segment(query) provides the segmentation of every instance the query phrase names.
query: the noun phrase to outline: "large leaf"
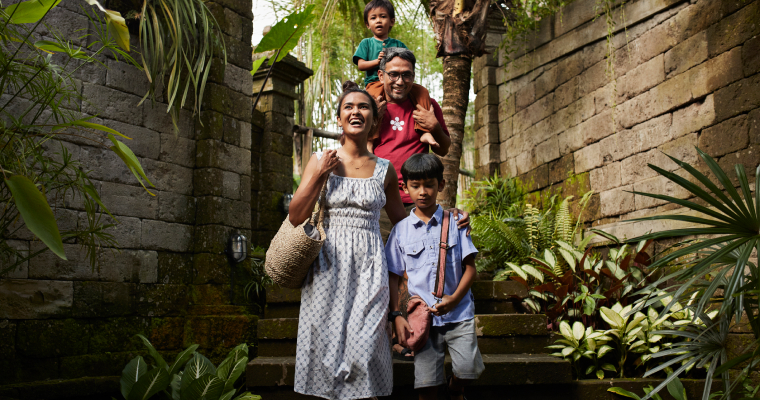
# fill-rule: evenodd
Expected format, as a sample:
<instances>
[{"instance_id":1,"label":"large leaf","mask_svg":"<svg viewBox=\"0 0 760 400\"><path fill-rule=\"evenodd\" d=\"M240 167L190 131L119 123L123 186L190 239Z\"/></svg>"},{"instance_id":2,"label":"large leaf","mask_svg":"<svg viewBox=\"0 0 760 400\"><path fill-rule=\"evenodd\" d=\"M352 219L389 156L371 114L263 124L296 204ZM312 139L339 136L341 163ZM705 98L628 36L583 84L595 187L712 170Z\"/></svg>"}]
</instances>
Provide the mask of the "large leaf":
<instances>
[{"instance_id":1,"label":"large leaf","mask_svg":"<svg viewBox=\"0 0 760 400\"><path fill-rule=\"evenodd\" d=\"M674 378L671 382L667 384L667 389L669 393L673 396L675 400L687 400L686 392L681 382L678 378Z\"/></svg>"},{"instance_id":2,"label":"large leaf","mask_svg":"<svg viewBox=\"0 0 760 400\"><path fill-rule=\"evenodd\" d=\"M621 329L625 327L625 323L622 317L616 312L609 308L605 307L600 307L600 313L601 317L613 328L617 329Z\"/></svg>"},{"instance_id":3,"label":"large leaf","mask_svg":"<svg viewBox=\"0 0 760 400\"><path fill-rule=\"evenodd\" d=\"M54 253L63 260L67 260L64 250L62 241L55 217L45 197L31 180L21 175L14 175L4 181L10 190L16 206L28 229L34 234Z\"/></svg>"},{"instance_id":4,"label":"large leaf","mask_svg":"<svg viewBox=\"0 0 760 400\"><path fill-rule=\"evenodd\" d=\"M163 358L144 335L140 334L135 335L141 340L148 351L150 356L151 356L158 367L167 371L168 372L167 364Z\"/></svg>"},{"instance_id":5,"label":"large leaf","mask_svg":"<svg viewBox=\"0 0 760 400\"><path fill-rule=\"evenodd\" d=\"M121 393L126 400L134 385L147 371L147 365L142 356L137 356L128 363L123 370L120 382Z\"/></svg>"},{"instance_id":6,"label":"large leaf","mask_svg":"<svg viewBox=\"0 0 760 400\"><path fill-rule=\"evenodd\" d=\"M280 55L276 61L280 61L284 57L296 46L306 27L313 21L316 16L313 12L315 5L309 5L301 12L295 12L286 17L273 26L256 47L254 53L260 53L273 50L280 50Z\"/></svg>"},{"instance_id":7,"label":"large leaf","mask_svg":"<svg viewBox=\"0 0 760 400\"><path fill-rule=\"evenodd\" d=\"M171 383L171 377L165 369L160 367L158 367L149 371L145 374L136 382L126 400L147 400L160 391L164 390Z\"/></svg>"},{"instance_id":8,"label":"large leaf","mask_svg":"<svg viewBox=\"0 0 760 400\"><path fill-rule=\"evenodd\" d=\"M150 195L154 196L156 195L147 190L143 182L143 178L150 186L155 187L147 177L139 161L130 148L121 142L115 139L113 135L109 133L108 138L115 144L109 148L116 153L124 162L142 186Z\"/></svg>"},{"instance_id":9,"label":"large leaf","mask_svg":"<svg viewBox=\"0 0 760 400\"><path fill-rule=\"evenodd\" d=\"M198 344L194 344L181 352L176 356L175 360L172 364L167 366L167 369L170 375L177 374L180 370L193 356L196 350L199 346Z\"/></svg>"},{"instance_id":10,"label":"large leaf","mask_svg":"<svg viewBox=\"0 0 760 400\"><path fill-rule=\"evenodd\" d=\"M210 360L201 354L196 352L191 359L186 365L183 372L183 378L181 386L181 392L184 392L194 381L207 374L216 374L216 368Z\"/></svg>"},{"instance_id":11,"label":"large leaf","mask_svg":"<svg viewBox=\"0 0 760 400\"><path fill-rule=\"evenodd\" d=\"M86 118L79 119L65 123L59 124L54 126L53 129L54 130L60 129L65 127L76 126L91 129L102 131L108 133L115 135L131 140L131 138L126 136L119 132L113 129L100 124L89 122L87 120L93 117L88 117Z\"/></svg>"},{"instance_id":12,"label":"large leaf","mask_svg":"<svg viewBox=\"0 0 760 400\"><path fill-rule=\"evenodd\" d=\"M16 24L31 23L35 23L45 16L48 11L58 5L61 0L31 0L24 2L11 5L5 8L5 12L10 16L10 22Z\"/></svg>"},{"instance_id":13,"label":"large leaf","mask_svg":"<svg viewBox=\"0 0 760 400\"><path fill-rule=\"evenodd\" d=\"M217 399L222 395L224 387L224 380L213 374L205 374L192 382L187 388L182 390L181 395L181 400L204 400Z\"/></svg>"},{"instance_id":14,"label":"large leaf","mask_svg":"<svg viewBox=\"0 0 760 400\"><path fill-rule=\"evenodd\" d=\"M225 393L230 390L234 389L234 383L241 375L245 370L248 361L248 357L243 357L236 360L234 359L226 359L222 366L221 364L217 371L217 376L218 376L225 381L224 390Z\"/></svg>"},{"instance_id":15,"label":"large leaf","mask_svg":"<svg viewBox=\"0 0 760 400\"><path fill-rule=\"evenodd\" d=\"M252 66L251 73L250 71L251 76L255 75L255 74L261 66L267 59L267 57L261 57L253 61Z\"/></svg>"}]
</instances>

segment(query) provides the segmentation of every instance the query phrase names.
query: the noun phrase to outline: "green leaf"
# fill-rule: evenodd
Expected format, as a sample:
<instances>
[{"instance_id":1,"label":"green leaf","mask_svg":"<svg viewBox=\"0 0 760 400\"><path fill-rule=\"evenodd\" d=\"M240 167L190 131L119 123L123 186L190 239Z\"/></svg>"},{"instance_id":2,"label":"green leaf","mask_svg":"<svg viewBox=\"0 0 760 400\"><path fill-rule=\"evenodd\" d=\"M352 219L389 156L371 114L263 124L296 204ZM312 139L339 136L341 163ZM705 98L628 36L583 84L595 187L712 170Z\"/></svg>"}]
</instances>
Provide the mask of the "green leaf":
<instances>
[{"instance_id":1,"label":"green leaf","mask_svg":"<svg viewBox=\"0 0 760 400\"><path fill-rule=\"evenodd\" d=\"M147 400L160 391L164 390L171 383L171 378L167 371L164 368L158 367L149 371L145 374L136 382L126 400Z\"/></svg>"},{"instance_id":2,"label":"green leaf","mask_svg":"<svg viewBox=\"0 0 760 400\"><path fill-rule=\"evenodd\" d=\"M245 370L248 361L248 357L243 357L236 360L231 358L222 363L217 370L217 376L224 380L225 383L223 392L226 392L234 388L234 383L241 375Z\"/></svg>"},{"instance_id":3,"label":"green leaf","mask_svg":"<svg viewBox=\"0 0 760 400\"><path fill-rule=\"evenodd\" d=\"M108 27L108 31L115 40L118 45L126 52L130 52L130 35L125 20L118 11L106 10L105 15Z\"/></svg>"},{"instance_id":4,"label":"green leaf","mask_svg":"<svg viewBox=\"0 0 760 400\"><path fill-rule=\"evenodd\" d=\"M574 339L573 332L571 328L569 323L566 321L561 321L560 324L560 333L566 338L571 341Z\"/></svg>"},{"instance_id":5,"label":"green leaf","mask_svg":"<svg viewBox=\"0 0 760 400\"><path fill-rule=\"evenodd\" d=\"M175 360L171 366L167 366L167 369L170 375L177 374L180 370L193 356L196 350L199 346L198 344L194 344L181 352L176 356Z\"/></svg>"},{"instance_id":6,"label":"green leaf","mask_svg":"<svg viewBox=\"0 0 760 400\"><path fill-rule=\"evenodd\" d=\"M88 195L112 218L117 221L118 221L110 212L106 206L102 202L96 190L92 184L88 184L83 186L84 192Z\"/></svg>"},{"instance_id":7,"label":"green leaf","mask_svg":"<svg viewBox=\"0 0 760 400\"><path fill-rule=\"evenodd\" d=\"M88 117L86 118L80 119L61 124L55 125L52 129L55 130L71 126L77 126L85 128L97 130L113 134L124 138L130 140L133 138L128 137L117 131L108 127L99 124L88 122L87 120L93 117Z\"/></svg>"},{"instance_id":8,"label":"green leaf","mask_svg":"<svg viewBox=\"0 0 760 400\"><path fill-rule=\"evenodd\" d=\"M189 386L196 380L205 375L209 374L216 375L216 369L209 359L201 354L196 352L191 360L186 365L183 374L183 378L181 388L181 393L184 393Z\"/></svg>"},{"instance_id":9,"label":"green leaf","mask_svg":"<svg viewBox=\"0 0 760 400\"><path fill-rule=\"evenodd\" d=\"M638 400L642 399L637 395L622 388L618 387L612 387L607 390L607 391L620 395Z\"/></svg>"},{"instance_id":10,"label":"green leaf","mask_svg":"<svg viewBox=\"0 0 760 400\"><path fill-rule=\"evenodd\" d=\"M522 266L522 270L526 272L528 274L534 277L540 281L542 284L544 281L544 274L539 270L533 266L528 264L526 264Z\"/></svg>"},{"instance_id":11,"label":"green leaf","mask_svg":"<svg viewBox=\"0 0 760 400\"><path fill-rule=\"evenodd\" d=\"M574 273L576 270L576 261L574 256L568 251L564 249L560 248L558 250L560 254L571 268Z\"/></svg>"},{"instance_id":12,"label":"green leaf","mask_svg":"<svg viewBox=\"0 0 760 400\"><path fill-rule=\"evenodd\" d=\"M267 57L261 57L253 61L252 65L251 76L255 75L255 74L260 67L267 59Z\"/></svg>"},{"instance_id":13,"label":"green leaf","mask_svg":"<svg viewBox=\"0 0 760 400\"><path fill-rule=\"evenodd\" d=\"M585 328L581 322L577 321L573 323L572 330L572 334L574 338L578 341L580 341L583 337L585 332Z\"/></svg>"},{"instance_id":14,"label":"green leaf","mask_svg":"<svg viewBox=\"0 0 760 400\"><path fill-rule=\"evenodd\" d=\"M612 364L606 363L601 366L601 368L604 370L612 372L616 372L616 369Z\"/></svg>"},{"instance_id":15,"label":"green leaf","mask_svg":"<svg viewBox=\"0 0 760 400\"><path fill-rule=\"evenodd\" d=\"M134 385L147 371L147 365L142 356L137 356L130 361L125 367L122 372L120 383L121 392L124 398L127 399Z\"/></svg>"},{"instance_id":16,"label":"green leaf","mask_svg":"<svg viewBox=\"0 0 760 400\"><path fill-rule=\"evenodd\" d=\"M596 375L599 380L600 378L600 380L604 378L604 371L600 369L596 371Z\"/></svg>"},{"instance_id":17,"label":"green leaf","mask_svg":"<svg viewBox=\"0 0 760 400\"><path fill-rule=\"evenodd\" d=\"M616 312L609 308L605 307L600 307L600 313L601 317L613 328L620 329L625 327L625 323L622 317Z\"/></svg>"},{"instance_id":18,"label":"green leaf","mask_svg":"<svg viewBox=\"0 0 760 400\"><path fill-rule=\"evenodd\" d=\"M676 377L667 384L667 389L669 393L673 396L675 400L687 400L686 392L680 380Z\"/></svg>"},{"instance_id":19,"label":"green leaf","mask_svg":"<svg viewBox=\"0 0 760 400\"><path fill-rule=\"evenodd\" d=\"M554 255L550 250L546 249L544 253L544 258L549 265L550 267L554 268L556 265L556 259Z\"/></svg>"},{"instance_id":20,"label":"green leaf","mask_svg":"<svg viewBox=\"0 0 760 400\"><path fill-rule=\"evenodd\" d=\"M218 399L222 394L224 387L224 381L216 375L208 373L203 375L199 378L194 380L186 389L181 391L181 400L195 400Z\"/></svg>"},{"instance_id":21,"label":"green leaf","mask_svg":"<svg viewBox=\"0 0 760 400\"><path fill-rule=\"evenodd\" d=\"M296 46L306 27L313 21L316 16L313 12L315 5L309 5L301 12L295 12L289 15L273 26L256 47L254 53L260 53L272 50L280 50L280 55L276 61L280 61L284 57Z\"/></svg>"},{"instance_id":22,"label":"green leaf","mask_svg":"<svg viewBox=\"0 0 760 400\"><path fill-rule=\"evenodd\" d=\"M598 357L602 357L610 351L612 350L612 347L608 345L601 345L599 349L597 355L598 353Z\"/></svg>"},{"instance_id":23,"label":"green leaf","mask_svg":"<svg viewBox=\"0 0 760 400\"><path fill-rule=\"evenodd\" d=\"M27 228L36 236L54 253L63 260L67 260L62 241L55 217L45 197L31 180L21 175L14 175L4 181L10 190L14 201L18 210L22 217Z\"/></svg>"},{"instance_id":24,"label":"green leaf","mask_svg":"<svg viewBox=\"0 0 760 400\"><path fill-rule=\"evenodd\" d=\"M5 12L10 16L10 23L16 24L31 23L35 23L45 16L48 11L58 5L61 0L31 0L24 2L11 5L5 8Z\"/></svg>"},{"instance_id":25,"label":"green leaf","mask_svg":"<svg viewBox=\"0 0 760 400\"><path fill-rule=\"evenodd\" d=\"M220 400L231 400L234 395L236 391L237 390L233 389L227 392L218 399Z\"/></svg>"},{"instance_id":26,"label":"green leaf","mask_svg":"<svg viewBox=\"0 0 760 400\"><path fill-rule=\"evenodd\" d=\"M234 399L235 400L261 400L262 398L261 396L252 394L249 392L245 392L239 396Z\"/></svg>"},{"instance_id":27,"label":"green leaf","mask_svg":"<svg viewBox=\"0 0 760 400\"><path fill-rule=\"evenodd\" d=\"M526 280L528 279L528 276L526 272L520 267L515 264L507 262L507 266L511 269L519 276L523 279Z\"/></svg>"},{"instance_id":28,"label":"green leaf","mask_svg":"<svg viewBox=\"0 0 760 400\"><path fill-rule=\"evenodd\" d=\"M168 372L167 364L163 358L152 345L146 337L141 334L137 334L136 336L141 339L141 340L148 351L150 356L151 356L158 367L167 371Z\"/></svg>"},{"instance_id":29,"label":"green leaf","mask_svg":"<svg viewBox=\"0 0 760 400\"><path fill-rule=\"evenodd\" d=\"M150 195L155 196L152 192L148 191L144 184L142 179L144 179L150 186L155 187L147 177L139 161L130 148L121 142L115 139L113 135L109 133L108 138L115 144L109 148L116 153L122 160L137 179L142 186Z\"/></svg>"}]
</instances>

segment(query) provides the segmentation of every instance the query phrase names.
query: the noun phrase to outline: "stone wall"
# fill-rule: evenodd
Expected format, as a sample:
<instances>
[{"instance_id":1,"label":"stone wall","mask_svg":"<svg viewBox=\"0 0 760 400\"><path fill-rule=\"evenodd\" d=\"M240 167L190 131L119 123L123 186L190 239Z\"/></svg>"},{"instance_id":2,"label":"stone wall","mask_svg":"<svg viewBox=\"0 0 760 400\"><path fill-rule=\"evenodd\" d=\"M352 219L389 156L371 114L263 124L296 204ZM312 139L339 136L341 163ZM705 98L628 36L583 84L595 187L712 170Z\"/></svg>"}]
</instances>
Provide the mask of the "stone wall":
<instances>
[{"instance_id":1,"label":"stone wall","mask_svg":"<svg viewBox=\"0 0 760 400\"><path fill-rule=\"evenodd\" d=\"M274 66L288 65L301 73L290 75L285 86L275 73L270 85L291 98L289 105L270 90L263 95L258 111L252 111L253 87L249 72L252 59L250 42L252 27L251 0L222 0L206 3L223 29L228 64L225 69L216 57L207 84L201 116L182 110L176 135L164 103L137 105L147 89L146 74L123 62L104 56L107 69L89 66L77 73L85 99L80 110L97 121L134 139L128 142L155 186L150 197L112 151L88 141L69 140L64 146L87 168L104 204L119 221L110 231L118 242L118 249L100 249L96 268L92 268L78 242L66 241L67 262L46 251L0 279L0 398L104 398L118 395L118 376L128 361L144 348L133 335L143 332L167 358L193 343L200 344L199 351L216 362L233 346L246 341L255 349L258 303L242 295L251 261L247 260L231 269L224 251L229 235L236 231L257 239L259 231L276 231L284 214L271 226L259 222L259 189L265 186L269 204L291 190L292 176L273 178L264 174L274 170L291 171L292 139L272 140L271 132L292 134L286 124L293 113L293 79L306 79L311 73L292 57ZM62 2L45 20L71 38L82 35L77 29L93 32L78 2ZM81 199L67 198L56 202L55 212L62 227L82 225L86 221ZM23 228L11 243L26 252L34 252L43 245ZM132 47L137 48L137 31L132 31ZM271 159L276 159L276 167L268 168Z\"/></svg>"},{"instance_id":2,"label":"stone wall","mask_svg":"<svg viewBox=\"0 0 760 400\"><path fill-rule=\"evenodd\" d=\"M704 168L697 160L696 145L712 156L725 168L741 163L753 173L760 159L760 36L760 0L633 0L615 8L612 68L608 69L605 17L595 19L594 0L576 0L554 17L540 21L540 28L509 57L494 47L493 54L475 59L473 70L476 98L476 160L480 176L497 171L522 178L536 195L533 202L540 203L540 194L556 193L561 188L565 195L577 195L589 190L596 192L586 215L588 221L621 237L630 237L665 226L622 222L633 218L667 212L680 212L664 202L630 193L634 191L653 192L683 198L688 194L647 167L648 162L679 174L684 171L663 154L670 155ZM496 30L489 33L489 43L501 41L501 34Z\"/></svg>"}]
</instances>

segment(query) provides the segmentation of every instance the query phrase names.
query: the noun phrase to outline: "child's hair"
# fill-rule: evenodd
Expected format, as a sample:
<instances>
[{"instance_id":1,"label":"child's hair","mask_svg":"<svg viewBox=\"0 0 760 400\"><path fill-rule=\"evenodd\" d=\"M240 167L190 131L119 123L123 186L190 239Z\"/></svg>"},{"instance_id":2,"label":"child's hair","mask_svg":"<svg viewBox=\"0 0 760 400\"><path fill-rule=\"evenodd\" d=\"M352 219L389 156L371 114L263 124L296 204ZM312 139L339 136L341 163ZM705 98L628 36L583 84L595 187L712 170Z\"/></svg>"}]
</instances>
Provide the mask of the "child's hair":
<instances>
[{"instance_id":1,"label":"child's hair","mask_svg":"<svg viewBox=\"0 0 760 400\"><path fill-rule=\"evenodd\" d=\"M368 24L368 15L370 11L376 8L384 8L388 12L390 19L395 19L395 12L394 8L392 4L389 0L372 0L365 6L364 13L364 20L365 24Z\"/></svg>"},{"instance_id":2,"label":"child's hair","mask_svg":"<svg viewBox=\"0 0 760 400\"><path fill-rule=\"evenodd\" d=\"M419 153L411 156L402 166L401 171L404 184L409 180L421 180L435 178L437 179L439 183L443 180L444 167L441 161L436 155L429 153Z\"/></svg>"},{"instance_id":3,"label":"child's hair","mask_svg":"<svg viewBox=\"0 0 760 400\"><path fill-rule=\"evenodd\" d=\"M372 112L373 119L373 123L377 123L378 113L377 105L375 101L369 93L362 89L353 81L348 80L343 83L343 91L339 99L336 114L340 118L340 111L346 96L351 93L361 93L365 95L369 100L370 105ZM342 146L345 142L345 137L341 134L339 141Z\"/></svg>"}]
</instances>

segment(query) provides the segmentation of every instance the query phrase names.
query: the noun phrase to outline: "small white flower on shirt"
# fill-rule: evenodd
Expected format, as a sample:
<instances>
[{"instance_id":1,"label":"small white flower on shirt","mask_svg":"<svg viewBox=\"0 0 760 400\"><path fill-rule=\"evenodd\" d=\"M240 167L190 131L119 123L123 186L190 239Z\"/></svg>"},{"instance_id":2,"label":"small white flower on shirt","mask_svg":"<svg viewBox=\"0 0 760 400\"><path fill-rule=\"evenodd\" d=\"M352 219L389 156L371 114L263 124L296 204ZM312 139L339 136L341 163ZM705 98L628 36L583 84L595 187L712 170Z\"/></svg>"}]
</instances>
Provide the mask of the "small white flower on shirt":
<instances>
[{"instance_id":1,"label":"small white flower on shirt","mask_svg":"<svg viewBox=\"0 0 760 400\"><path fill-rule=\"evenodd\" d=\"M395 121L393 118L390 122L391 125L393 130L403 130L404 121L400 121L399 118L400 117L395 117Z\"/></svg>"}]
</instances>

